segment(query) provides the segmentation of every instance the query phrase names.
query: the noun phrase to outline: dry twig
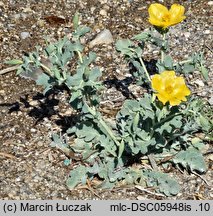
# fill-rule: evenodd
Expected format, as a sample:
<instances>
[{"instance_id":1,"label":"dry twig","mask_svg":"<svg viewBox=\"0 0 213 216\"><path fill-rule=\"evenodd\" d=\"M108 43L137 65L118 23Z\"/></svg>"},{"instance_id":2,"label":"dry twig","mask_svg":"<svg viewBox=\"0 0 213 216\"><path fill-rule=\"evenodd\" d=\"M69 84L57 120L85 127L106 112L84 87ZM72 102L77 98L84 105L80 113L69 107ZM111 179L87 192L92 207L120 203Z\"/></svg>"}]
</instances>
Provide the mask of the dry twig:
<instances>
[{"instance_id":1,"label":"dry twig","mask_svg":"<svg viewBox=\"0 0 213 216\"><path fill-rule=\"evenodd\" d=\"M0 156L7 157L8 158L15 159L16 157L14 155L2 152L0 152Z\"/></svg>"},{"instance_id":2,"label":"dry twig","mask_svg":"<svg viewBox=\"0 0 213 216\"><path fill-rule=\"evenodd\" d=\"M79 189L86 189L90 191L91 192L100 199L102 199L100 195L99 195L90 187L86 185L84 186L80 186L76 188Z\"/></svg>"},{"instance_id":3,"label":"dry twig","mask_svg":"<svg viewBox=\"0 0 213 216\"><path fill-rule=\"evenodd\" d=\"M210 186L206 179L197 173L193 171L190 172L192 173L200 178L204 181L206 185L210 187Z\"/></svg>"},{"instance_id":4,"label":"dry twig","mask_svg":"<svg viewBox=\"0 0 213 216\"><path fill-rule=\"evenodd\" d=\"M205 45L206 49L207 47L213 54L213 49L206 44Z\"/></svg>"},{"instance_id":5,"label":"dry twig","mask_svg":"<svg viewBox=\"0 0 213 216\"><path fill-rule=\"evenodd\" d=\"M0 71L0 75L3 75L4 74L18 69L20 65L16 65L8 68L6 68Z\"/></svg>"},{"instance_id":6,"label":"dry twig","mask_svg":"<svg viewBox=\"0 0 213 216\"><path fill-rule=\"evenodd\" d=\"M150 191L142 187L143 186L136 185L135 188L140 189L138 190L143 191L150 194L162 197L165 197L165 195L153 192Z\"/></svg>"}]
</instances>

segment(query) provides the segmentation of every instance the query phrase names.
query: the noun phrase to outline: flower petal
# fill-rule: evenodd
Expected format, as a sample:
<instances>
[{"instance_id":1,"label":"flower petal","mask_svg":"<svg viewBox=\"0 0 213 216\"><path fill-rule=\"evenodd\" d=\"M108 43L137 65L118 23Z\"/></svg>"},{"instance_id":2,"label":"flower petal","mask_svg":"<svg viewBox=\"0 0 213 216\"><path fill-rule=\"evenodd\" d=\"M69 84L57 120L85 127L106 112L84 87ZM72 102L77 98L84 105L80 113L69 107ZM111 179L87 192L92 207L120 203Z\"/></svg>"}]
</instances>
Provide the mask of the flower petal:
<instances>
[{"instance_id":1,"label":"flower petal","mask_svg":"<svg viewBox=\"0 0 213 216\"><path fill-rule=\"evenodd\" d=\"M169 13L168 9L164 6L160 4L156 3L155 4L151 4L148 10L149 14L149 22L153 25L161 27L164 27L166 24L164 20L163 21L163 16L164 18L165 14L169 14Z\"/></svg>"},{"instance_id":2,"label":"flower petal","mask_svg":"<svg viewBox=\"0 0 213 216\"><path fill-rule=\"evenodd\" d=\"M150 18L151 17L159 20L160 19L166 14L169 12L167 8L164 6L158 3L154 3L156 4L151 4L148 10Z\"/></svg>"},{"instance_id":3,"label":"flower petal","mask_svg":"<svg viewBox=\"0 0 213 216\"><path fill-rule=\"evenodd\" d=\"M160 101L165 105L166 102L168 102L168 98L163 96L162 94L156 94L157 98L158 96L159 101Z\"/></svg>"},{"instance_id":4,"label":"flower petal","mask_svg":"<svg viewBox=\"0 0 213 216\"><path fill-rule=\"evenodd\" d=\"M171 18L174 19L178 17L184 17L185 8L182 6L178 4L173 4L170 9L169 12L171 14Z\"/></svg>"},{"instance_id":5,"label":"flower petal","mask_svg":"<svg viewBox=\"0 0 213 216\"><path fill-rule=\"evenodd\" d=\"M164 78L168 77L171 78L171 77L175 77L175 72L173 71L165 71L161 73L161 76Z\"/></svg>"},{"instance_id":6,"label":"flower petal","mask_svg":"<svg viewBox=\"0 0 213 216\"><path fill-rule=\"evenodd\" d=\"M172 99L170 99L169 102L171 106L175 106L180 104L181 102L182 101L174 98Z\"/></svg>"},{"instance_id":7,"label":"flower petal","mask_svg":"<svg viewBox=\"0 0 213 216\"><path fill-rule=\"evenodd\" d=\"M171 6L171 10L170 8L169 12L171 16L170 24L173 25L174 25L183 21L186 17L184 16L185 8L182 6L178 4L174 4Z\"/></svg>"},{"instance_id":8,"label":"flower petal","mask_svg":"<svg viewBox=\"0 0 213 216\"><path fill-rule=\"evenodd\" d=\"M178 4L173 4L169 10L164 6L158 3L154 3L156 4L151 4L148 10L149 14L149 21L152 25L160 27L164 29L169 27L170 26L177 24L184 20L186 17L184 16L185 8L182 6Z\"/></svg>"},{"instance_id":9,"label":"flower petal","mask_svg":"<svg viewBox=\"0 0 213 216\"><path fill-rule=\"evenodd\" d=\"M176 76L174 71L165 71L160 74L157 74L152 77L152 82L151 80L152 88L156 91L157 91L156 95L160 101L164 104L167 102L169 102L171 106L179 105L181 102L182 101L186 101L186 96L190 95L191 92L190 91L186 85L183 77L180 77Z\"/></svg>"},{"instance_id":10,"label":"flower petal","mask_svg":"<svg viewBox=\"0 0 213 216\"><path fill-rule=\"evenodd\" d=\"M155 74L152 78L152 88L157 91L160 91L162 89L163 85L161 76L159 74Z\"/></svg>"},{"instance_id":11,"label":"flower petal","mask_svg":"<svg viewBox=\"0 0 213 216\"><path fill-rule=\"evenodd\" d=\"M153 17L151 17L150 16L149 21L152 25L160 27L165 28L166 25L167 27L166 23Z\"/></svg>"}]
</instances>

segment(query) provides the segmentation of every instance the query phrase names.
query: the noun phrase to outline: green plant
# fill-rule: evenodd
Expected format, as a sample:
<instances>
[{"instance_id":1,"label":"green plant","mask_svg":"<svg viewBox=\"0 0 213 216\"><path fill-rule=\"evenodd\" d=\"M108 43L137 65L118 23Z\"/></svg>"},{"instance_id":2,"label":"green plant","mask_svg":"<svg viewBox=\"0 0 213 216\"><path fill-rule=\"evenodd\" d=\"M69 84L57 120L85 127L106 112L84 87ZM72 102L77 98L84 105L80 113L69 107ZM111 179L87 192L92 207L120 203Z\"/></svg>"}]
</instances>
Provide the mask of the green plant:
<instances>
[{"instance_id":1,"label":"green plant","mask_svg":"<svg viewBox=\"0 0 213 216\"><path fill-rule=\"evenodd\" d=\"M140 161L145 157L152 158L156 164L161 163L164 167L169 163L175 166L181 166L189 171L198 171L202 173L206 171L206 166L200 151L204 145L203 141L196 142L193 138L193 134L199 130L204 130L208 133L212 128L212 122L200 112L202 109L201 103L198 107L199 100L191 98L192 99L178 106L171 106L167 103L164 105L161 101L157 99L155 94L145 94L144 97L132 100L126 100L118 113L114 122L110 125L99 110L99 103L101 100L101 92L105 88L103 84L100 80L102 74L99 69L90 65L95 62L96 54L91 52L87 55L82 55L84 47L80 42L80 37L89 32L89 28L83 26L79 26L79 15L76 14L73 21L74 27L73 35L71 39L65 37L54 44L50 43L44 50L40 48L26 56L24 56L22 61L18 60L12 60L7 63L14 64L20 64L17 74L26 73L34 73L35 69L39 69L41 72L35 83L44 86L44 94L55 86L64 85L69 91L70 95L69 102L72 107L78 114L78 120L75 125L71 127L67 130L67 134L72 138L71 142L56 134L53 134L51 146L61 149L70 160L66 160L64 164L68 165L75 159L78 163L71 171L67 183L68 187L72 189L79 184L86 184L87 179L93 180L95 177L102 181L97 187L110 188L120 184L137 184L151 186L168 196L174 195L178 193L179 189L177 182L168 175L155 168L152 170L144 167ZM149 42L157 45L161 49L163 57L158 61L157 65L159 73L165 70L173 70L177 69L183 73L187 72L185 63L181 63L173 64L172 58L165 54L168 47L168 43L165 38L161 39L154 36L153 29L149 32L143 33L133 37L133 39L140 42L140 46L136 43L130 40L120 40L116 43L116 47L137 69L134 75L139 84L146 82L150 87L152 81L142 58L144 43ZM203 68L203 61L200 55L195 55L191 60L193 67L198 65ZM69 64L77 56L76 72L71 72ZM162 160L169 157L167 161ZM44 64L44 60L49 64ZM75 155L75 157L70 157L70 155Z\"/></svg>"}]
</instances>

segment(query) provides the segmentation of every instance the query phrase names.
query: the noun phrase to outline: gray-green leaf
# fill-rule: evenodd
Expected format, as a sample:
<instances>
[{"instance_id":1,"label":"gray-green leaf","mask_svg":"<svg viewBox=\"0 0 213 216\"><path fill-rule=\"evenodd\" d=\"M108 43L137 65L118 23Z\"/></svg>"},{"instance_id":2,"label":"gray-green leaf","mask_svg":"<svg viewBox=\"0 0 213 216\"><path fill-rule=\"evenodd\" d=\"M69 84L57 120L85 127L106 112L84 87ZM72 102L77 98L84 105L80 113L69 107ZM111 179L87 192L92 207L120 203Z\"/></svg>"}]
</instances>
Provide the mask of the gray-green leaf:
<instances>
[{"instance_id":1,"label":"gray-green leaf","mask_svg":"<svg viewBox=\"0 0 213 216\"><path fill-rule=\"evenodd\" d=\"M206 165L203 157L201 153L197 150L192 147L186 150L187 151L182 151L177 154L173 160L175 164L180 164L186 169L188 169L192 171L198 171L202 173L206 172Z\"/></svg>"}]
</instances>

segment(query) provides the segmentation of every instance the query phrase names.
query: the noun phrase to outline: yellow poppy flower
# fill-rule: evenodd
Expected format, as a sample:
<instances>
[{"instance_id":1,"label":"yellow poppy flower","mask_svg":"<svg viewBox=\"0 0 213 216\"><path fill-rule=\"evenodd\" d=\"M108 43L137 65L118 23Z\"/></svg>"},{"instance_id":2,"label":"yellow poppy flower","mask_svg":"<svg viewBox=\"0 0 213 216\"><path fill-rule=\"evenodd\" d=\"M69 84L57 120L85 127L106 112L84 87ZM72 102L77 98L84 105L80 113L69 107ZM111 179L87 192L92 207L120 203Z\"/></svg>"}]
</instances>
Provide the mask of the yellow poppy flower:
<instances>
[{"instance_id":1,"label":"yellow poppy flower","mask_svg":"<svg viewBox=\"0 0 213 216\"><path fill-rule=\"evenodd\" d=\"M160 74L157 74L152 77L151 84L153 89L157 92L156 95L161 102L165 105L166 102L169 102L171 106L179 105L181 102L182 101L186 101L186 96L190 95L191 92L190 91L186 85L183 77L180 77L176 76L174 71L165 71Z\"/></svg>"},{"instance_id":2,"label":"yellow poppy flower","mask_svg":"<svg viewBox=\"0 0 213 216\"><path fill-rule=\"evenodd\" d=\"M154 3L156 4L151 4L148 10L149 14L149 22L153 25L164 29L179 23L183 21L186 17L184 16L185 8L182 6L178 4L173 4L169 10L164 6L158 3Z\"/></svg>"}]
</instances>

